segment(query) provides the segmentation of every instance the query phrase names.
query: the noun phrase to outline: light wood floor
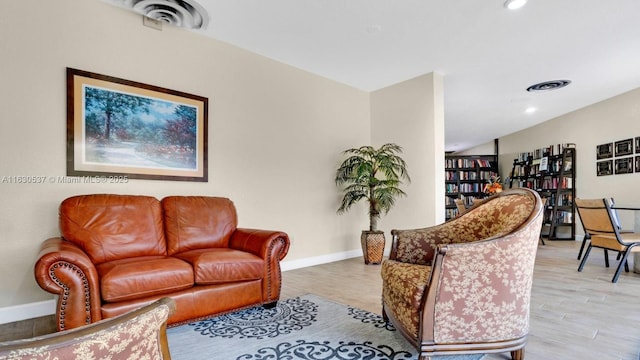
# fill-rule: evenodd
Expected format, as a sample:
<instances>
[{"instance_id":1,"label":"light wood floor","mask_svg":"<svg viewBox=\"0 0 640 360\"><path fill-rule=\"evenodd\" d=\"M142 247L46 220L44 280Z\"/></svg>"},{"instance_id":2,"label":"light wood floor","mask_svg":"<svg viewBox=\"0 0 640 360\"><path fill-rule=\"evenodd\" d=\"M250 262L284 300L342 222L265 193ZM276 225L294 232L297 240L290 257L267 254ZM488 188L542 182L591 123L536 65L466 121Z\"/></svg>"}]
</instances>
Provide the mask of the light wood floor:
<instances>
[{"instance_id":1,"label":"light wood floor","mask_svg":"<svg viewBox=\"0 0 640 360\"><path fill-rule=\"evenodd\" d=\"M594 248L582 273L577 272L579 242L569 241L546 241L546 245L539 245L532 294L530 335L525 354L526 360L606 360L613 359L638 360L640 352L640 274L623 272L616 284L610 283L616 266L615 256L611 255L611 268L605 268L602 251ZM311 293L380 314L381 282L379 265L365 265L361 257L337 262L283 272L282 299ZM484 360L511 359L505 353L485 356Z\"/></svg>"}]
</instances>

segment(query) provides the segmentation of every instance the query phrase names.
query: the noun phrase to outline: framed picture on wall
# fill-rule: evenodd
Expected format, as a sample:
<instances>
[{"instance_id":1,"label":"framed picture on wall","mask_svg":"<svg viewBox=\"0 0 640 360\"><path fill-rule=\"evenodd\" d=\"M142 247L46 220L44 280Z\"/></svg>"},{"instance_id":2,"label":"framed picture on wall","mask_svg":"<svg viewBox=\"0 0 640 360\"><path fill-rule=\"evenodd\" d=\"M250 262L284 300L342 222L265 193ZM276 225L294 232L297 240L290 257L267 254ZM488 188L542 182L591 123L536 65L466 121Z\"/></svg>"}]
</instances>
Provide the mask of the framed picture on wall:
<instances>
[{"instance_id":1,"label":"framed picture on wall","mask_svg":"<svg viewBox=\"0 0 640 360\"><path fill-rule=\"evenodd\" d=\"M635 172L640 172L640 156L636 156L635 159Z\"/></svg>"},{"instance_id":2,"label":"framed picture on wall","mask_svg":"<svg viewBox=\"0 0 640 360\"><path fill-rule=\"evenodd\" d=\"M636 154L640 153L640 137L635 137L635 152Z\"/></svg>"},{"instance_id":3,"label":"framed picture on wall","mask_svg":"<svg viewBox=\"0 0 640 360\"><path fill-rule=\"evenodd\" d=\"M122 177L137 179L194 181L206 182L208 177L207 162L207 146L208 99L187 93L75 69L67 68L67 176L93 176L105 182Z\"/></svg>"},{"instance_id":4,"label":"framed picture on wall","mask_svg":"<svg viewBox=\"0 0 640 360\"><path fill-rule=\"evenodd\" d=\"M624 158L616 159L615 162L615 174L624 174L633 173L633 162L634 158L632 157L626 157Z\"/></svg>"},{"instance_id":5,"label":"framed picture on wall","mask_svg":"<svg viewBox=\"0 0 640 360\"><path fill-rule=\"evenodd\" d=\"M628 139L624 140L615 142L615 157L622 156L633 154L633 139Z\"/></svg>"},{"instance_id":6,"label":"framed picture on wall","mask_svg":"<svg viewBox=\"0 0 640 360\"><path fill-rule=\"evenodd\" d=\"M607 143L609 144L605 144L597 145L596 150L597 160L611 158L613 157L613 143Z\"/></svg>"},{"instance_id":7,"label":"framed picture on wall","mask_svg":"<svg viewBox=\"0 0 640 360\"><path fill-rule=\"evenodd\" d=\"M612 175L613 173L613 160L606 160L602 161L598 161L597 164L597 176L601 176Z\"/></svg>"}]
</instances>

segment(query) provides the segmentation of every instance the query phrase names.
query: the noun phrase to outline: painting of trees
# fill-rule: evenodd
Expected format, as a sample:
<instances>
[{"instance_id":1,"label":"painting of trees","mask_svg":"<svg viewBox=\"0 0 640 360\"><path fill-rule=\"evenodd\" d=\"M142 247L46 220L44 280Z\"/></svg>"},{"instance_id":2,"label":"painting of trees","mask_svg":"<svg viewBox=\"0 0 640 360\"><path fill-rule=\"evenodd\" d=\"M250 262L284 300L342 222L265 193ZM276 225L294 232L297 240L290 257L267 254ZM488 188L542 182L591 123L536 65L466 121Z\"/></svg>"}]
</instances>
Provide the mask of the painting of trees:
<instances>
[{"instance_id":1,"label":"painting of trees","mask_svg":"<svg viewBox=\"0 0 640 360\"><path fill-rule=\"evenodd\" d=\"M106 178L106 176L139 179L195 181L208 181L207 161L207 146L208 98L156 86L71 68L67 68L67 175Z\"/></svg>"},{"instance_id":2,"label":"painting of trees","mask_svg":"<svg viewBox=\"0 0 640 360\"><path fill-rule=\"evenodd\" d=\"M86 155L91 161L104 162L121 165L150 166L158 166L172 168L192 168L196 166L197 140L197 111L195 107L177 103L94 87L86 86L84 99L85 113Z\"/></svg>"}]
</instances>

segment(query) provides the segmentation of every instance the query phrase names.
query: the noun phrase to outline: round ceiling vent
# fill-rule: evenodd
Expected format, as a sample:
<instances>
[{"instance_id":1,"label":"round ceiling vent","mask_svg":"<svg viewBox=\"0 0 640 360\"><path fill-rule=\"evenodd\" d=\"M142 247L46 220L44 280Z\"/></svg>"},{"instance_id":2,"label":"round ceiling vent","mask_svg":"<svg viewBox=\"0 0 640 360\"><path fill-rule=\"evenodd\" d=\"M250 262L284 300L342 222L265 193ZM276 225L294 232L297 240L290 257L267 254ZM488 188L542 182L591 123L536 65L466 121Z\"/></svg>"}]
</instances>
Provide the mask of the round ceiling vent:
<instances>
[{"instance_id":1,"label":"round ceiling vent","mask_svg":"<svg viewBox=\"0 0 640 360\"><path fill-rule=\"evenodd\" d=\"M527 89L528 92L539 91L545 91L558 89L566 86L570 84L572 82L569 80L551 80L553 81L549 81L543 82L529 86Z\"/></svg>"},{"instance_id":2,"label":"round ceiling vent","mask_svg":"<svg viewBox=\"0 0 640 360\"><path fill-rule=\"evenodd\" d=\"M209 17L205 9L194 0L125 0L123 5L143 15L153 19L171 24L180 27L192 29L204 29L208 26Z\"/></svg>"}]
</instances>

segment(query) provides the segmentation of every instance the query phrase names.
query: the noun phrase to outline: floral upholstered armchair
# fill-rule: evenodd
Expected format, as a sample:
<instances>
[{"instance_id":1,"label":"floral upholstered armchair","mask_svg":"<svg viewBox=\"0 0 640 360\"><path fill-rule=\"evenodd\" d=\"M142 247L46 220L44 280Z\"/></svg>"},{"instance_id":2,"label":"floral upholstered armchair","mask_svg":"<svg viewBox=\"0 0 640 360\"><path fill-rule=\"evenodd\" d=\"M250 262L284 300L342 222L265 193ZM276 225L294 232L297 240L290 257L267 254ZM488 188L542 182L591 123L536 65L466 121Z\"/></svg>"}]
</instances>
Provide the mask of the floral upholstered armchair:
<instances>
[{"instance_id":1,"label":"floral upholstered armchair","mask_svg":"<svg viewBox=\"0 0 640 360\"><path fill-rule=\"evenodd\" d=\"M491 197L459 217L439 225L420 229L392 231L393 240L390 258L383 262L381 272L383 283L383 317L395 326L420 351L420 360L425 360L437 355L510 352L513 360L523 360L529 325L530 297L534 264L542 221L542 208L540 196L530 189L509 189Z\"/></svg>"},{"instance_id":2,"label":"floral upholstered armchair","mask_svg":"<svg viewBox=\"0 0 640 360\"><path fill-rule=\"evenodd\" d=\"M170 298L163 298L152 303L118 316L106 319L87 325L64 331L27 339L0 342L0 360L46 360L57 359L126 360L171 360L166 331L168 317L176 310L176 302Z\"/></svg>"}]
</instances>

